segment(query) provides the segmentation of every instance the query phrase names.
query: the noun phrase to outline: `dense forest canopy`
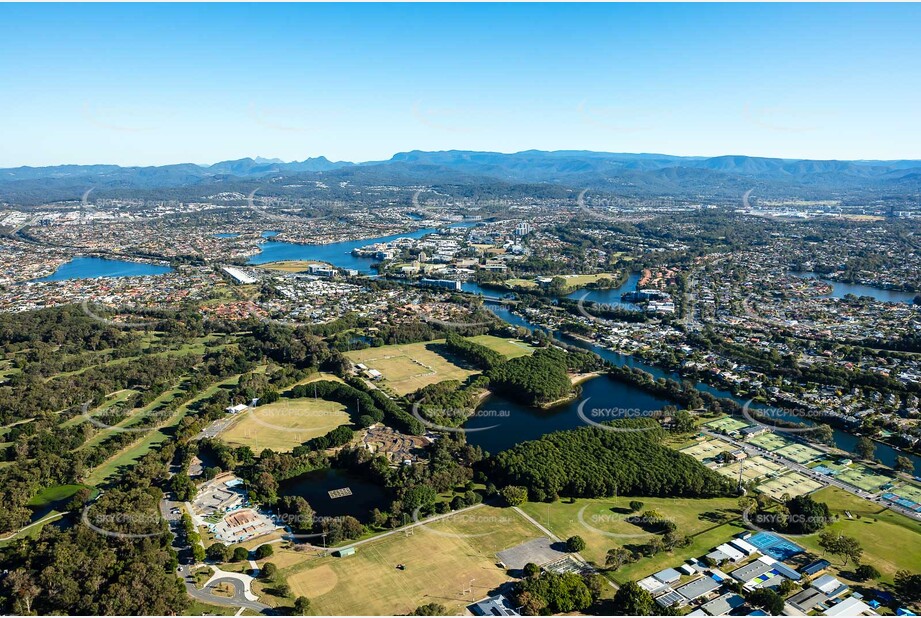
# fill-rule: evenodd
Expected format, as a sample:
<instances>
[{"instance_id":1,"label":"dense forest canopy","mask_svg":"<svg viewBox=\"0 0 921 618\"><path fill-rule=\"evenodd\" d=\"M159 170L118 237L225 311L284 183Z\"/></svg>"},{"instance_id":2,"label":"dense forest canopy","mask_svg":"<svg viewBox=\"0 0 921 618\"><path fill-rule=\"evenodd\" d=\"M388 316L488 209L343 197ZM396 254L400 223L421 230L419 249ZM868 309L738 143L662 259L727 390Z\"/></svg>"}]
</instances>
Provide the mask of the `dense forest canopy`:
<instances>
[{"instance_id":1,"label":"dense forest canopy","mask_svg":"<svg viewBox=\"0 0 921 618\"><path fill-rule=\"evenodd\" d=\"M612 429L631 429L635 431L620 431L589 427L549 434L540 439L521 443L497 455L489 462L490 478L498 485L526 486L531 500L544 500L564 496L578 497L639 496L706 497L731 495L734 488L731 481L704 466L693 458L670 448L661 443L666 432L652 419L631 419L608 423Z\"/></svg>"}]
</instances>

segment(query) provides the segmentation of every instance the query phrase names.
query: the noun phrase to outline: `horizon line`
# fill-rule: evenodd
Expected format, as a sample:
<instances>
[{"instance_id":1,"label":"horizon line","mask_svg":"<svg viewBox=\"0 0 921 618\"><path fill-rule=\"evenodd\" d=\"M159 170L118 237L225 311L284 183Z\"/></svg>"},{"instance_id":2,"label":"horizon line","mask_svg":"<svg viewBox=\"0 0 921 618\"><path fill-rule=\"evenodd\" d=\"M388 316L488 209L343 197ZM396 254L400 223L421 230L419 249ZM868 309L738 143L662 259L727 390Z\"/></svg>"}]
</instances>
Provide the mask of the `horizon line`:
<instances>
[{"instance_id":1,"label":"horizon line","mask_svg":"<svg viewBox=\"0 0 921 618\"><path fill-rule=\"evenodd\" d=\"M163 167L185 165L194 165L201 168L208 168L220 163L249 160L256 162L260 158L268 163L293 164L315 159L323 159L333 164L364 165L383 164L392 162L397 155L415 153L469 153L511 156L529 153L555 154L568 153L575 155L581 153L597 155L654 156L693 160L702 160L733 157L742 157L754 159L767 159L790 162L804 161L866 163L888 163L914 161L921 163L921 155L916 158L907 157L890 159L870 158L822 158L766 156L736 153L731 153L716 155L694 155L672 154L661 152L632 152L574 149L543 150L536 148L512 151L457 149L428 150L414 149L394 152L388 159L370 159L362 161L344 160L333 160L322 154L308 156L303 159L284 160L279 157L247 156L235 158L220 159L211 163L199 163L191 161L179 161L170 163L150 164L129 164L100 162L90 163L57 163L45 165L32 165L24 164L0 167L0 169L11 169L30 168L35 169L70 166L86 167L95 166L113 166L123 168Z\"/></svg>"}]
</instances>

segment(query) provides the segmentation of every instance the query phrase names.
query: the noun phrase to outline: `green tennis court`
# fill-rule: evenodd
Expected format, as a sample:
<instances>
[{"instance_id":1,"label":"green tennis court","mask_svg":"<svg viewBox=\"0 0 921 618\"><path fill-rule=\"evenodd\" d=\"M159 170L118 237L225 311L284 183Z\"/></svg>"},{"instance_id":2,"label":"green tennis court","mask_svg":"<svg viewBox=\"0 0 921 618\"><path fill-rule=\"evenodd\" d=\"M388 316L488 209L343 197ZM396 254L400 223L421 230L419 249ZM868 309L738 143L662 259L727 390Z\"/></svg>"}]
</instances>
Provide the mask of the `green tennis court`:
<instances>
[{"instance_id":1,"label":"green tennis court","mask_svg":"<svg viewBox=\"0 0 921 618\"><path fill-rule=\"evenodd\" d=\"M754 456L756 457L747 458L733 464L720 467L716 471L723 475L734 479L738 478L741 463L742 475L743 482L749 482L761 479L777 473L785 469L782 465L773 462L761 456Z\"/></svg>"},{"instance_id":2,"label":"green tennis court","mask_svg":"<svg viewBox=\"0 0 921 618\"><path fill-rule=\"evenodd\" d=\"M719 439L710 439L688 447L684 448L680 452L690 455L700 461L715 457L725 451L731 451L735 449L732 444Z\"/></svg>"},{"instance_id":3,"label":"green tennis court","mask_svg":"<svg viewBox=\"0 0 921 618\"><path fill-rule=\"evenodd\" d=\"M861 464L853 464L852 466L836 475L836 479L847 483L857 487L865 491L874 493L879 491L883 485L892 482L893 479L888 476L880 474Z\"/></svg>"},{"instance_id":4,"label":"green tennis court","mask_svg":"<svg viewBox=\"0 0 921 618\"><path fill-rule=\"evenodd\" d=\"M804 495L823 487L822 484L803 475L796 472L791 472L780 477L768 480L758 485L757 490L770 496L775 499L780 500L785 493L792 498L800 495Z\"/></svg>"},{"instance_id":5,"label":"green tennis court","mask_svg":"<svg viewBox=\"0 0 921 618\"><path fill-rule=\"evenodd\" d=\"M804 464L815 460L823 456L822 452L814 448L807 445L794 443L774 451L775 454L800 464Z\"/></svg>"},{"instance_id":6,"label":"green tennis court","mask_svg":"<svg viewBox=\"0 0 921 618\"><path fill-rule=\"evenodd\" d=\"M748 442L771 452L775 451L791 444L791 441L776 434L768 432L753 437L748 440Z\"/></svg>"},{"instance_id":7,"label":"green tennis court","mask_svg":"<svg viewBox=\"0 0 921 618\"><path fill-rule=\"evenodd\" d=\"M706 423L705 426L714 431L724 431L728 432L737 431L745 427L749 426L749 424L740 420L728 416L721 418Z\"/></svg>"}]
</instances>

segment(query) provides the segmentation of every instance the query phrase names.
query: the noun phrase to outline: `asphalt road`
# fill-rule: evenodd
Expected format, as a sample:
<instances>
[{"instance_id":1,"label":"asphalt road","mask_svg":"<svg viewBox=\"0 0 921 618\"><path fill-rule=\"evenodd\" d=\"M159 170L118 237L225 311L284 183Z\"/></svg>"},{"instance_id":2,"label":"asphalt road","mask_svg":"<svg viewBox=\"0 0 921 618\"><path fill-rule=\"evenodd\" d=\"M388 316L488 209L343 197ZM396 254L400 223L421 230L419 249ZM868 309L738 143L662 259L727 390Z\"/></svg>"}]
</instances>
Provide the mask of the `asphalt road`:
<instances>
[{"instance_id":1,"label":"asphalt road","mask_svg":"<svg viewBox=\"0 0 921 618\"><path fill-rule=\"evenodd\" d=\"M191 574L192 565L184 564L179 567L177 574L183 581L188 595L201 602L213 605L228 606L249 609L262 612L271 608L267 605L256 601L251 601L245 597L243 584L239 580L231 578L220 578L216 579L203 589L196 588L194 578ZM173 547L180 555L188 554L189 548L177 544L177 533L182 510L182 503L172 500L168 494L159 504L162 517L168 521L173 535ZM214 587L221 584L227 584L233 588L234 592L232 597L213 594ZM175 508L180 508L180 513L171 512Z\"/></svg>"},{"instance_id":2,"label":"asphalt road","mask_svg":"<svg viewBox=\"0 0 921 618\"><path fill-rule=\"evenodd\" d=\"M875 495L837 480L833 477L820 474L803 465L747 443L740 442L719 433L705 430L706 435L729 442L735 446L743 449L750 454L754 453L763 456L822 484L826 486L832 486L857 496L904 515L914 520L921 520L921 514L903 508L883 500ZM820 445L810 443L810 445L821 450Z\"/></svg>"},{"instance_id":3,"label":"asphalt road","mask_svg":"<svg viewBox=\"0 0 921 618\"><path fill-rule=\"evenodd\" d=\"M208 604L226 606L241 607L261 612L270 609L270 606L257 601L250 601L245 597L243 584L239 580L231 578L219 578L214 580L205 588L200 590L195 587L190 565L181 565L178 575L182 578L188 594L195 599ZM212 592L220 584L226 584L233 587L234 593L232 597L217 595Z\"/></svg>"}]
</instances>

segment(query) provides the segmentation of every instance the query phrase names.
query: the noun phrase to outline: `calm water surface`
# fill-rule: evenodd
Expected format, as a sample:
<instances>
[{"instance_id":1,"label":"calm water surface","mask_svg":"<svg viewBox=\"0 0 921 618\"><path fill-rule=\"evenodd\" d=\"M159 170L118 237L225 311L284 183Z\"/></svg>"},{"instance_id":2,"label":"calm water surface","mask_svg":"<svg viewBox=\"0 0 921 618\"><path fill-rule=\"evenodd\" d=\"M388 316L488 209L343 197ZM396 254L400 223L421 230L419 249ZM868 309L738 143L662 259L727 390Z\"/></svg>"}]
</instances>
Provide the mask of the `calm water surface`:
<instances>
[{"instance_id":1,"label":"calm water surface","mask_svg":"<svg viewBox=\"0 0 921 618\"><path fill-rule=\"evenodd\" d=\"M171 272L172 268L167 266L93 257L77 257L62 265L51 275L35 281L52 281L106 277L120 277L158 275Z\"/></svg>"}]
</instances>

